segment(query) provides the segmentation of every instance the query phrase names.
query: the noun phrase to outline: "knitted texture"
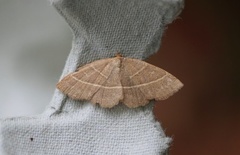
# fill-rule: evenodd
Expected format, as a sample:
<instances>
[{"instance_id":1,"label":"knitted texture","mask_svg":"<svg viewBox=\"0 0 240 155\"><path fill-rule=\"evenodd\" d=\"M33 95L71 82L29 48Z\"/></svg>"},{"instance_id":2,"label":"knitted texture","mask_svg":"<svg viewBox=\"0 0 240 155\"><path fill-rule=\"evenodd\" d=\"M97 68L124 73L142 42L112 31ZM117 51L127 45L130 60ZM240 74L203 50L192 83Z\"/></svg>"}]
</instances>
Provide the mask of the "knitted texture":
<instances>
[{"instance_id":1,"label":"knitted texture","mask_svg":"<svg viewBox=\"0 0 240 155\"><path fill-rule=\"evenodd\" d=\"M146 108L142 108L131 110L126 110L127 108L122 106L118 106L110 110L93 106L87 103L81 106L77 102L78 110L70 113L65 113L49 118L24 118L8 119L2 122L1 132L3 136L3 147L6 154L37 154L41 155L46 154L67 154L72 155L76 154L91 155L129 155L135 154L138 155L154 155L165 151L168 146L169 138L166 138L162 131L156 130L156 125L159 129L159 124L152 122L152 115Z\"/></svg>"},{"instance_id":2,"label":"knitted texture","mask_svg":"<svg viewBox=\"0 0 240 155\"><path fill-rule=\"evenodd\" d=\"M152 110L154 102L144 107L130 109L121 104L111 109L106 109L81 101L74 101L70 99L57 90L56 90L52 100L48 108L42 115L33 117L24 117L1 120L0 127L0 154L63 154L104 155L108 154L121 155L154 155L165 154L171 139L166 137L159 123L155 121ZM110 57L114 56L119 51L123 56L133 58L144 59L157 51L159 47L164 28L168 24L179 14L183 7L183 0L77 0L52 0L52 3L58 11L66 20L69 24L74 35L74 38L71 51L67 61L61 78L74 71L80 66L98 59Z\"/></svg>"}]
</instances>

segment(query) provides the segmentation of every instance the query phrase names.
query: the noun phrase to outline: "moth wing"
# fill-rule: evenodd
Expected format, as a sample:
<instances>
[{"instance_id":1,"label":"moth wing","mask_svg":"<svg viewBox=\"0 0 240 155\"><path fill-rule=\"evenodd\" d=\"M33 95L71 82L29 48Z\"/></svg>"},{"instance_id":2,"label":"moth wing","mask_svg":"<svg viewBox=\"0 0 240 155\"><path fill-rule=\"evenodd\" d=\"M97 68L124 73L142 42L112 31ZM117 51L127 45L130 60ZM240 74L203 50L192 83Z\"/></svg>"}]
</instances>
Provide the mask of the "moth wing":
<instances>
[{"instance_id":1,"label":"moth wing","mask_svg":"<svg viewBox=\"0 0 240 155\"><path fill-rule=\"evenodd\" d=\"M121 85L119 77L119 72L120 60L115 58L111 58L107 59L104 59L96 61L86 65L79 68L78 71L68 75L64 78L57 84L57 88L65 94L74 99L81 100L89 100L93 103L99 103L103 107L111 107L119 103L122 98L122 92Z\"/></svg>"},{"instance_id":2,"label":"moth wing","mask_svg":"<svg viewBox=\"0 0 240 155\"><path fill-rule=\"evenodd\" d=\"M125 58L122 62L122 69L120 74L122 79L123 92L124 96L123 103L127 105L129 107L136 107L146 105L149 101L154 99L157 100L165 100L179 90L183 85L178 79L166 71L158 67L152 65L143 61L135 59Z\"/></svg>"}]
</instances>

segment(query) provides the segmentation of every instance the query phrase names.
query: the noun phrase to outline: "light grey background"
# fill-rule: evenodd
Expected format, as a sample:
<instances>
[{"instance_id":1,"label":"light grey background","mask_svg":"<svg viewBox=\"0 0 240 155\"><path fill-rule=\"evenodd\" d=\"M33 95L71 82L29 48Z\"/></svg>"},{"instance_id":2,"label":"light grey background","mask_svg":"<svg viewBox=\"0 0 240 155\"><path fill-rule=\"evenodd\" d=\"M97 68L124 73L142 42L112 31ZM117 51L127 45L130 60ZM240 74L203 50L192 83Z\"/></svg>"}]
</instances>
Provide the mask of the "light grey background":
<instances>
[{"instance_id":1,"label":"light grey background","mask_svg":"<svg viewBox=\"0 0 240 155\"><path fill-rule=\"evenodd\" d=\"M62 71L66 59L71 47L72 34L67 24L60 16L50 4L49 0L0 0L0 117L18 116L25 115L32 115L41 113L49 103L53 94L54 89Z\"/></svg>"}]
</instances>

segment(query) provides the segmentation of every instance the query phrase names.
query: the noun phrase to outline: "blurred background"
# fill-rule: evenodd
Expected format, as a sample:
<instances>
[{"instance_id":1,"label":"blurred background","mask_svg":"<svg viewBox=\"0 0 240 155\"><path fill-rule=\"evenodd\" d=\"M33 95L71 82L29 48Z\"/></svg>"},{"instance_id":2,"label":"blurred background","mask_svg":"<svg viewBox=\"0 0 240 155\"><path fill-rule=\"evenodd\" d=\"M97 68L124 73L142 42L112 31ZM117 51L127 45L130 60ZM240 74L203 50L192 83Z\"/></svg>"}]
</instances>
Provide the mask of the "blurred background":
<instances>
[{"instance_id":1,"label":"blurred background","mask_svg":"<svg viewBox=\"0 0 240 155\"><path fill-rule=\"evenodd\" d=\"M240 2L235 0L229 1L220 0L216 1L203 0L199 1L195 0L186 0L186 5L184 10L180 17L168 27L164 35L161 48L158 53L147 60L147 61L164 69L171 73L181 80L185 85L182 90L169 99L158 103L154 110L156 117L161 123L166 132L166 134L174 139L170 149L170 155L240 155L240 56L240 43L238 43L240 34ZM57 82L59 78L68 54L71 48L72 35L66 23L50 5L47 0L0 0L0 117L11 117L15 116L40 114L45 108L50 101Z\"/></svg>"},{"instance_id":2,"label":"blurred background","mask_svg":"<svg viewBox=\"0 0 240 155\"><path fill-rule=\"evenodd\" d=\"M168 136L172 136L174 140L170 149L170 155L240 155L240 45L239 41L240 31L240 2L235 0L228 1L222 0L213 1L209 0L186 0L185 8L180 18L170 25L164 35L161 48L158 54L150 58L149 61L165 69L180 79L184 84L184 88L168 100L158 103L155 108L155 114L165 130Z\"/></svg>"},{"instance_id":3,"label":"blurred background","mask_svg":"<svg viewBox=\"0 0 240 155\"><path fill-rule=\"evenodd\" d=\"M27 115L38 114L44 111L45 107L50 101L54 91L57 82L64 66L64 64L71 48L72 34L65 21L59 15L47 0L0 0L0 117Z\"/></svg>"}]
</instances>

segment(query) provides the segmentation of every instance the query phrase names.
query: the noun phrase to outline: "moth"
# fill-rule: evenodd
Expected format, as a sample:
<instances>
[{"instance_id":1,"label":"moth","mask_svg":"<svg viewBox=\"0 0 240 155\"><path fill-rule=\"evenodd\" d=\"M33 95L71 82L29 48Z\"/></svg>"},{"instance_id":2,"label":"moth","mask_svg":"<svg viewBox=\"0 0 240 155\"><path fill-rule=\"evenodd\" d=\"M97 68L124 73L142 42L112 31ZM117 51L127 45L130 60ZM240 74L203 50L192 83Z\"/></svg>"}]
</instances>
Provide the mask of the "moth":
<instances>
[{"instance_id":1,"label":"moth","mask_svg":"<svg viewBox=\"0 0 240 155\"><path fill-rule=\"evenodd\" d=\"M116 57L103 59L95 61L78 68L76 72L70 74L65 77L57 84L57 88L62 92L71 98L77 100L87 100L94 104L98 104L102 107L107 108L111 108L120 103L124 104L130 108L134 108L148 104L150 100L165 100L179 90L183 85L178 79L166 71L160 68L138 59L123 57L119 54Z\"/></svg>"}]
</instances>

